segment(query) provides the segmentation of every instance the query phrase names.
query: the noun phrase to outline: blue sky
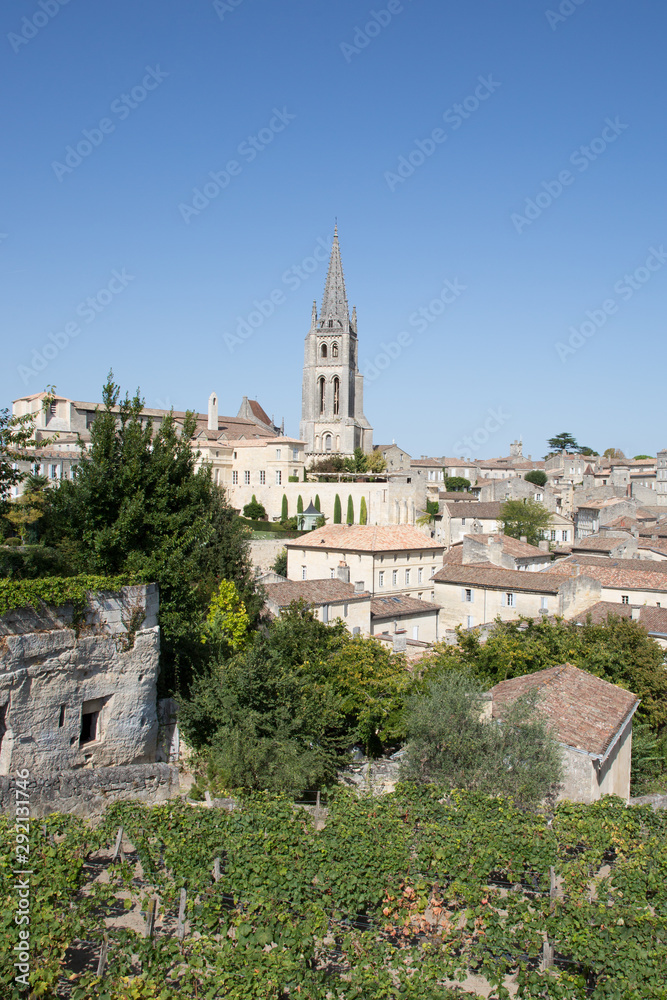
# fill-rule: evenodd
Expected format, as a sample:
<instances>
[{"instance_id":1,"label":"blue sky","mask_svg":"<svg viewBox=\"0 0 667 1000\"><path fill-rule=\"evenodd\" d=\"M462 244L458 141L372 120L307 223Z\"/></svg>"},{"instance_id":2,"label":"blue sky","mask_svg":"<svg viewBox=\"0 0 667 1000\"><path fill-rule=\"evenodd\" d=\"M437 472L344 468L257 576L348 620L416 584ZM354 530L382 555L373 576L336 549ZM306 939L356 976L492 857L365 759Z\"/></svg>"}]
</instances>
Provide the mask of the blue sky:
<instances>
[{"instance_id":1,"label":"blue sky","mask_svg":"<svg viewBox=\"0 0 667 1000\"><path fill-rule=\"evenodd\" d=\"M7 0L0 13L4 91L0 275L2 282L2 353L0 405L50 384L74 399L97 399L110 366L125 389L140 387L148 405L204 409L211 390L219 392L222 413L236 413L243 394L255 398L296 436L300 417L303 346L313 299L321 300L326 268L313 253L331 240L337 216L349 299L358 308L361 370L366 374L365 409L380 444L395 439L411 454L504 454L517 435L534 458L546 452L546 438L565 429L598 451L613 445L633 454L667 447L662 384L666 357L667 226L664 49L667 9L660 0L511 0L399 0L315 2L311 0L149 0L86 4L81 0ZM249 316L254 326L249 337L238 335Z\"/></svg>"}]
</instances>

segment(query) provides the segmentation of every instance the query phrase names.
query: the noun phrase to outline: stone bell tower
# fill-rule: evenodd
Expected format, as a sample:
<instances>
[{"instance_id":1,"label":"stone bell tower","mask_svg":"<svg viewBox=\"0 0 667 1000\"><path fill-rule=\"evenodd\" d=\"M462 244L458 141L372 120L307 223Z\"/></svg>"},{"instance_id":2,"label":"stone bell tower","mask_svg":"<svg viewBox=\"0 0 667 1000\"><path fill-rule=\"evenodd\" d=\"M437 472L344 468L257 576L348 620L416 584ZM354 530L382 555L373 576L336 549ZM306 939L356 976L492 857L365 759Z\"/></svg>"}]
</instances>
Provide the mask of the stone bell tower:
<instances>
[{"instance_id":1,"label":"stone bell tower","mask_svg":"<svg viewBox=\"0 0 667 1000\"><path fill-rule=\"evenodd\" d=\"M322 303L318 317L317 304L313 303L310 330L306 337L303 376L302 417L300 425L300 438L306 442L306 453L312 456L323 457L334 454L350 457L359 446L367 453L372 452L372 429L363 412L363 376L359 373L356 306L350 319L336 226Z\"/></svg>"}]
</instances>

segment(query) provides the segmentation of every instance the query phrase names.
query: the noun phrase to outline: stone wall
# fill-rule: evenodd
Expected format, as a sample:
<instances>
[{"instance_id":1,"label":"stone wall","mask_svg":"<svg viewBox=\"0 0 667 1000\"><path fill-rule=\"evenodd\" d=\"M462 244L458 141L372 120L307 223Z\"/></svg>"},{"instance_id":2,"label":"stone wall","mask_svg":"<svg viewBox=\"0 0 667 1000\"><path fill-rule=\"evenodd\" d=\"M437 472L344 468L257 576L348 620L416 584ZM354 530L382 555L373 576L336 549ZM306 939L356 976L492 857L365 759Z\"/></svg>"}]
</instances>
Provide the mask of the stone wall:
<instances>
[{"instance_id":1,"label":"stone wall","mask_svg":"<svg viewBox=\"0 0 667 1000\"><path fill-rule=\"evenodd\" d=\"M179 780L178 769L165 763L142 765L73 770L48 775L32 775L28 787L30 812L32 817L39 818L54 812L70 813L82 817L99 815L107 805L119 801L134 800L150 804L161 802L177 795L179 791ZM0 776L0 813L13 816L15 804L15 780L13 776Z\"/></svg>"},{"instance_id":2,"label":"stone wall","mask_svg":"<svg viewBox=\"0 0 667 1000\"><path fill-rule=\"evenodd\" d=\"M156 685L159 666L159 629L157 625L157 590L156 586L123 588L118 594L101 594L91 598L84 622L77 630L71 627L72 609L23 610L5 615L0 621L4 635L0 633L0 776L24 768L43 776L64 770L154 762L158 729L156 706Z\"/></svg>"}]
</instances>

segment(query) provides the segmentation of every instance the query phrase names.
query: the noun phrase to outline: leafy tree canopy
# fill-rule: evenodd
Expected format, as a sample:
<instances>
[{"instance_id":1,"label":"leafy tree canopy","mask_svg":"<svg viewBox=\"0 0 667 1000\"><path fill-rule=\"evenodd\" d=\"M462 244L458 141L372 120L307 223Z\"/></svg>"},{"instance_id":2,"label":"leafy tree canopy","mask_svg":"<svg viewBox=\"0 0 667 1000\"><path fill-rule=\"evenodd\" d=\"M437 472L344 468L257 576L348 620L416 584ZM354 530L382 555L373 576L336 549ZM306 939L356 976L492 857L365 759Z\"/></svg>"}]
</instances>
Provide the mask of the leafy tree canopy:
<instances>
[{"instance_id":1,"label":"leafy tree canopy","mask_svg":"<svg viewBox=\"0 0 667 1000\"><path fill-rule=\"evenodd\" d=\"M547 484L548 478L546 474L543 470L538 469L536 470L532 470L525 474L524 480L539 486L543 486Z\"/></svg>"},{"instance_id":2,"label":"leafy tree canopy","mask_svg":"<svg viewBox=\"0 0 667 1000\"><path fill-rule=\"evenodd\" d=\"M279 575L286 577L287 575L287 551L284 547L278 554L271 568Z\"/></svg>"},{"instance_id":3,"label":"leafy tree canopy","mask_svg":"<svg viewBox=\"0 0 667 1000\"><path fill-rule=\"evenodd\" d=\"M262 520L267 518L267 513L264 505L257 501L254 493L250 502L243 507L243 516L251 520Z\"/></svg>"},{"instance_id":4,"label":"leafy tree canopy","mask_svg":"<svg viewBox=\"0 0 667 1000\"><path fill-rule=\"evenodd\" d=\"M408 780L433 782L450 789L463 789L497 795L511 795L521 807L534 806L557 791L562 769L559 745L548 729L547 720L539 713L535 697L517 700L506 712L501 725L483 717L483 686L470 671L449 671L429 678L425 691L414 695L408 702L406 724L409 739L406 758L402 770Z\"/></svg>"},{"instance_id":5,"label":"leafy tree canopy","mask_svg":"<svg viewBox=\"0 0 667 1000\"><path fill-rule=\"evenodd\" d=\"M626 458L626 457L622 450L615 448L609 448L604 451L603 456L610 459L615 460L622 460Z\"/></svg>"},{"instance_id":6,"label":"leafy tree canopy","mask_svg":"<svg viewBox=\"0 0 667 1000\"><path fill-rule=\"evenodd\" d=\"M635 455L633 459L634 461L647 460L654 460L654 457L649 455L643 454L639 454L641 455Z\"/></svg>"},{"instance_id":7,"label":"leafy tree canopy","mask_svg":"<svg viewBox=\"0 0 667 1000\"><path fill-rule=\"evenodd\" d=\"M548 528L551 522L551 513L542 503L528 499L526 500L507 500L501 506L499 519L505 534L518 539L525 536L529 544L537 545L542 537L544 530Z\"/></svg>"},{"instance_id":8,"label":"leafy tree canopy","mask_svg":"<svg viewBox=\"0 0 667 1000\"><path fill-rule=\"evenodd\" d=\"M103 404L92 421L90 450L82 450L75 480L66 480L47 492L43 522L43 541L61 553L72 574L83 572L104 574L135 573L160 585L160 622L162 633L162 683L164 690L186 689L207 650L200 642L200 630L211 596L222 579L233 581L253 623L258 618L263 602L256 590L247 548L246 531L226 501L224 491L213 483L208 466L196 470L196 457L189 444L195 428L195 414L187 413L180 433L171 414L167 416L155 434L150 422L142 421L143 402L138 395L122 398L111 372L103 391Z\"/></svg>"},{"instance_id":9,"label":"leafy tree canopy","mask_svg":"<svg viewBox=\"0 0 667 1000\"><path fill-rule=\"evenodd\" d=\"M453 477L445 477L445 490L448 492L466 492L470 489L471 483L467 478L459 476L455 476Z\"/></svg>"},{"instance_id":10,"label":"leafy tree canopy","mask_svg":"<svg viewBox=\"0 0 667 1000\"><path fill-rule=\"evenodd\" d=\"M561 451L576 452L579 446L578 445L575 438L568 432L562 432L549 439L547 443L550 449L555 452Z\"/></svg>"}]
</instances>

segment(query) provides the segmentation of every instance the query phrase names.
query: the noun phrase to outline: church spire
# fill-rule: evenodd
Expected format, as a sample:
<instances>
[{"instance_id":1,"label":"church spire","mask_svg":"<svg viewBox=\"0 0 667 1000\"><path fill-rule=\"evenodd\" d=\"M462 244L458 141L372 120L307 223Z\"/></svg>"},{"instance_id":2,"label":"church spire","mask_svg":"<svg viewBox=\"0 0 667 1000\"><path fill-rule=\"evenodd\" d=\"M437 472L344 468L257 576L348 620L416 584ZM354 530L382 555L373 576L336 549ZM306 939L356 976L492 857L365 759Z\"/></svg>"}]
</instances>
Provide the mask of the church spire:
<instances>
[{"instance_id":1,"label":"church spire","mask_svg":"<svg viewBox=\"0 0 667 1000\"><path fill-rule=\"evenodd\" d=\"M340 320L343 325L349 322L349 314L338 237L338 229L336 224L325 288L320 313L320 320L325 322L329 320Z\"/></svg>"}]
</instances>

